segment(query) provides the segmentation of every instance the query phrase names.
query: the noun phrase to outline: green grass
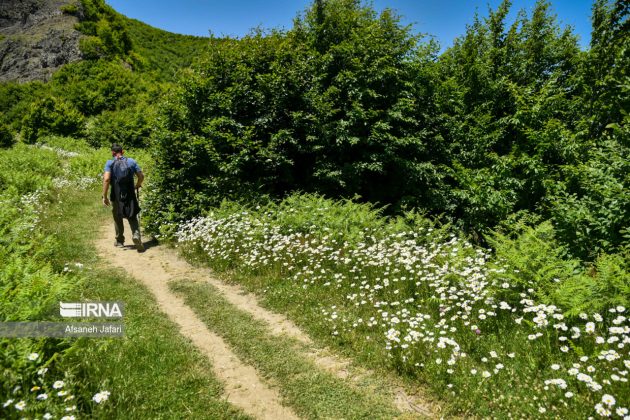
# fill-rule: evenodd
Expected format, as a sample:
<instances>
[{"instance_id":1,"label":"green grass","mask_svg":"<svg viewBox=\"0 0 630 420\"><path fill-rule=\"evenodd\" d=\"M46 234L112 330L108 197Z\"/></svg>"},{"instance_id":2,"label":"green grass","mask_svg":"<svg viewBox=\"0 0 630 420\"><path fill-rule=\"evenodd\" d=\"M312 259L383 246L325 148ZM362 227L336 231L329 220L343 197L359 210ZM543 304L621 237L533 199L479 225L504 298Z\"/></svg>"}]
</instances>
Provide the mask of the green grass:
<instances>
[{"instance_id":1,"label":"green grass","mask_svg":"<svg viewBox=\"0 0 630 420\"><path fill-rule=\"evenodd\" d=\"M212 374L211 364L190 343L180 335L178 329L160 310L148 291L130 278L103 265L90 241L99 235L99 227L109 218L109 211L101 207L96 190L70 194L56 212L51 212L47 220L47 229L61 241L55 264L62 265L66 262L83 262L85 281L75 290L77 299L94 300L122 300L125 304L125 337L121 339L80 339L65 355L62 366L68 368L76 378L84 381L84 388L94 390L106 389L111 392L111 404L101 413L104 418L146 419L171 418L246 418L244 414L222 399L222 386Z\"/></svg>"},{"instance_id":2,"label":"green grass","mask_svg":"<svg viewBox=\"0 0 630 420\"><path fill-rule=\"evenodd\" d=\"M265 377L280 388L280 393L286 404L294 408L298 415L308 418L391 418L399 414L380 393L374 393L348 385L330 373L321 370L302 353L307 349L292 339L270 335L266 325L231 305L209 284L186 281L179 281L171 284L172 290L181 295L207 326L221 336L231 347L243 361L252 365Z\"/></svg>"},{"instance_id":3,"label":"green grass","mask_svg":"<svg viewBox=\"0 0 630 420\"><path fill-rule=\"evenodd\" d=\"M501 418L513 414L535 419L542 413L562 418L584 417L601 411L602 395L612 395L622 409L628 405L627 358L627 349L617 344L627 339L627 295L622 292L627 275L621 263L610 261L610 268L584 280L599 281L619 289L601 292L601 297L615 299L595 307L591 299L583 315L569 312L577 308L553 300L557 295L543 292L577 284L572 266L560 265L544 229L531 232L511 247L500 245L494 255L450 234L448 230L425 228L400 232L397 224L377 225L365 228L361 217L346 215L346 204L339 202L326 205L305 195L302 205L271 204L257 208L226 204L209 212L205 219L180 226L178 247L192 260L206 265L260 297L261 304L288 317L318 342L354 359L360 365L399 374L401 380L428 387L443 403L443 414ZM588 292L578 288L571 296L578 300ZM617 275L616 282L605 281ZM350 222L345 231L342 222Z\"/></svg>"}]
</instances>

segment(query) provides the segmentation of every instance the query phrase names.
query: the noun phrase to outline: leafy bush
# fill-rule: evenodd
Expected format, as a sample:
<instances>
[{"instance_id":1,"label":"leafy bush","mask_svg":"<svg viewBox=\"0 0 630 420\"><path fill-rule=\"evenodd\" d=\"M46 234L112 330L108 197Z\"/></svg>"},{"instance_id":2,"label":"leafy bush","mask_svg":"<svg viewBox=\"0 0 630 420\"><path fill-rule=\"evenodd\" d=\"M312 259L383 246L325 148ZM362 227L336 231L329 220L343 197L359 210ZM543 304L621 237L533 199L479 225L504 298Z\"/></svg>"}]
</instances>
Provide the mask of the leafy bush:
<instances>
[{"instance_id":1,"label":"leafy bush","mask_svg":"<svg viewBox=\"0 0 630 420\"><path fill-rule=\"evenodd\" d=\"M13 134L7 126L1 121L0 122L0 148L6 148L11 146L14 142L14 138Z\"/></svg>"},{"instance_id":2,"label":"leafy bush","mask_svg":"<svg viewBox=\"0 0 630 420\"><path fill-rule=\"evenodd\" d=\"M54 93L70 102L85 116L97 115L106 110L111 111L133 105L146 93L147 89L146 85L139 76L121 64L102 60L94 62L85 62L73 63L65 66L53 76L52 87Z\"/></svg>"},{"instance_id":3,"label":"leafy bush","mask_svg":"<svg viewBox=\"0 0 630 420\"><path fill-rule=\"evenodd\" d=\"M141 104L118 111L106 111L88 122L86 128L86 139L93 147L108 147L113 143L123 144L127 147L144 147L148 146L155 122L154 118L151 114L151 108L145 103L139 103Z\"/></svg>"},{"instance_id":4,"label":"leafy bush","mask_svg":"<svg viewBox=\"0 0 630 420\"><path fill-rule=\"evenodd\" d=\"M71 136L80 134L83 129L83 117L81 113L69 103L62 99L55 97L48 97L32 104L28 113L24 118L22 125L22 137L25 142L30 143L35 143L40 136L51 134L66 136Z\"/></svg>"},{"instance_id":5,"label":"leafy bush","mask_svg":"<svg viewBox=\"0 0 630 420\"><path fill-rule=\"evenodd\" d=\"M433 50L417 50L416 40L391 11L385 11L379 16L370 8L357 5L355 1L339 0L315 5L288 33L254 33L238 41L228 40L215 44L193 73L184 78L178 89L164 104L164 127L156 134L155 151L158 171L156 185L158 189L169 190L178 216L189 216L207 204L218 204L222 196L254 192L281 196L294 189L347 197L358 195L371 202L391 203L404 196L410 205L420 205L439 195L428 186L441 185L441 175L432 161L440 159L439 146L429 140L433 132L421 99L423 85L415 86L412 80L432 70L429 57ZM417 63L410 59L417 55L422 56Z\"/></svg>"},{"instance_id":6,"label":"leafy bush","mask_svg":"<svg viewBox=\"0 0 630 420\"><path fill-rule=\"evenodd\" d=\"M111 58L116 57L124 58L128 55L132 48L132 43L125 26L123 18L102 0L81 0L81 5L80 22L77 26L77 29L89 36L80 42L80 47L83 54L89 59L97 59L103 57L107 57Z\"/></svg>"},{"instance_id":7,"label":"leafy bush","mask_svg":"<svg viewBox=\"0 0 630 420\"><path fill-rule=\"evenodd\" d=\"M20 132L23 118L28 112L33 103L49 95L49 85L38 82L18 83L0 83L0 112L3 116L3 122L8 125L11 130L15 132Z\"/></svg>"}]
</instances>

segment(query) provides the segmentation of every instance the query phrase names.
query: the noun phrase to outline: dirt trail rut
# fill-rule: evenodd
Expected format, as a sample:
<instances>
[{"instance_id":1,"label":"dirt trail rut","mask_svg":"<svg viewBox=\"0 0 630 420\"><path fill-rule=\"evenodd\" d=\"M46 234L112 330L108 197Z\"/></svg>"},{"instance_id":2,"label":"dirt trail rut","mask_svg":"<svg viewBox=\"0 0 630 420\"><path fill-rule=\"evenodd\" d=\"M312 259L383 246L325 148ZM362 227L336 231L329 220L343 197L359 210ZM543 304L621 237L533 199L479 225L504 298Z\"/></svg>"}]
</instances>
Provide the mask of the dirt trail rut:
<instances>
[{"instance_id":1,"label":"dirt trail rut","mask_svg":"<svg viewBox=\"0 0 630 420\"><path fill-rule=\"evenodd\" d=\"M278 392L264 384L254 368L241 362L220 337L210 331L189 307L185 305L184 301L169 290L168 282L176 276L180 277L192 267L162 247L152 247L144 253L138 253L132 247L114 248L110 226L103 229L97 244L100 253L111 264L125 270L149 289L155 297L160 307L180 328L182 335L188 337L198 349L210 359L216 376L223 382L227 400L248 414L260 419L295 419L299 418L288 408L281 405Z\"/></svg>"},{"instance_id":2,"label":"dirt trail rut","mask_svg":"<svg viewBox=\"0 0 630 420\"><path fill-rule=\"evenodd\" d=\"M356 383L366 376L375 374L366 370L355 367L349 359L342 358L314 345L311 339L291 321L282 315L271 312L259 305L257 298L237 285L228 284L211 276L209 270L195 267L177 255L176 251L163 246L151 246L143 253L138 253L133 247L117 248L113 247L113 228L107 225L102 228L97 245L103 257L108 259L110 263L122 268L145 285L154 295L163 311L180 326L183 335L187 336L211 360L217 375L224 382L228 400L248 413L259 418L296 418L295 414L280 404L277 392L263 384L253 367L243 364L220 337L210 331L186 304L168 288L168 282L185 279L207 282L218 290L228 302L255 318L267 324L272 334L289 336L310 347L310 351L304 354L321 368L347 381ZM402 412L417 413L427 417L438 417L436 407L421 397L410 395L399 385L391 389L394 405Z\"/></svg>"}]
</instances>

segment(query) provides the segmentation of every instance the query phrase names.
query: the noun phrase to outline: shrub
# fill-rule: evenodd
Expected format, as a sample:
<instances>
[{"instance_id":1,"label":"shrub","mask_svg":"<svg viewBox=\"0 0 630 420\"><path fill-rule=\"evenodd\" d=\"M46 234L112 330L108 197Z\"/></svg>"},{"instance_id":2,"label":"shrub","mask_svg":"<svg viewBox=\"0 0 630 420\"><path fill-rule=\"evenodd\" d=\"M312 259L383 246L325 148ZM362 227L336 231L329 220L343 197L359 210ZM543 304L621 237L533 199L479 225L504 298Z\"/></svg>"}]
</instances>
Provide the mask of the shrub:
<instances>
[{"instance_id":1,"label":"shrub","mask_svg":"<svg viewBox=\"0 0 630 420\"><path fill-rule=\"evenodd\" d=\"M13 134L10 130L4 123L0 122L0 148L6 148L11 146L14 142L14 138Z\"/></svg>"},{"instance_id":2,"label":"shrub","mask_svg":"<svg viewBox=\"0 0 630 420\"><path fill-rule=\"evenodd\" d=\"M146 147L149 143L149 139L153 130L154 122L150 107L146 103L142 103L136 106L117 111L106 111L89 121L86 127L86 139L93 147L108 147L113 143L123 144L127 147Z\"/></svg>"},{"instance_id":3,"label":"shrub","mask_svg":"<svg viewBox=\"0 0 630 420\"><path fill-rule=\"evenodd\" d=\"M51 134L66 136L78 135L82 133L83 127L83 117L80 112L65 100L55 97L48 97L32 104L28 113L23 119L22 128L22 137L25 142L30 143L35 143L40 136Z\"/></svg>"}]
</instances>

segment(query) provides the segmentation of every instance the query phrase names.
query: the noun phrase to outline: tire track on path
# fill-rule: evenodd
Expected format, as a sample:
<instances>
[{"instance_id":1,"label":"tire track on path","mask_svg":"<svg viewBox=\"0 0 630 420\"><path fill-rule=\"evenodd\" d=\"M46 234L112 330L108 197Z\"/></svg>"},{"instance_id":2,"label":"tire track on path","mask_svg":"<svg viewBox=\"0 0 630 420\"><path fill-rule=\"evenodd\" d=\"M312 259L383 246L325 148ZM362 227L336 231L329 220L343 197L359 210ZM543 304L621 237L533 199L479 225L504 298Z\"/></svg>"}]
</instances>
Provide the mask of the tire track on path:
<instances>
[{"instance_id":1,"label":"tire track on path","mask_svg":"<svg viewBox=\"0 0 630 420\"><path fill-rule=\"evenodd\" d=\"M192 341L197 348L210 359L215 375L223 382L227 401L242 409L246 413L256 418L265 419L298 419L292 410L282 405L277 391L269 387L262 381L254 368L241 362L221 337L208 330L206 326L184 302L184 301L169 290L168 282L193 268L164 247L151 247L144 253L138 253L133 247L117 248L113 246L114 240L109 223L102 228L96 243L99 253L110 265L126 271L134 278L146 286L154 296L161 310L167 314L180 328L181 333Z\"/></svg>"}]
</instances>

